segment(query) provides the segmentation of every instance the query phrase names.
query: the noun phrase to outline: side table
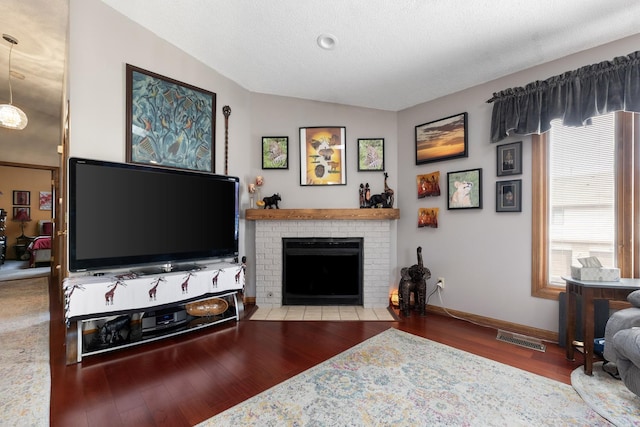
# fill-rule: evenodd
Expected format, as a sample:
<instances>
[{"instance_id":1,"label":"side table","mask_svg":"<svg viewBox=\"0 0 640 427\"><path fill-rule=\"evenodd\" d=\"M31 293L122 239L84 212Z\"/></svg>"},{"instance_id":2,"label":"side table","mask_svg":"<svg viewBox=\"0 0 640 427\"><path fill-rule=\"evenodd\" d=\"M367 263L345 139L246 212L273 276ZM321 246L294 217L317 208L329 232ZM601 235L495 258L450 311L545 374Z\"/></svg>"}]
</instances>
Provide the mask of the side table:
<instances>
[{"instance_id":1,"label":"side table","mask_svg":"<svg viewBox=\"0 0 640 427\"><path fill-rule=\"evenodd\" d=\"M25 254L27 249L27 245L21 244L15 244L14 247L16 258L18 260L23 260L23 258Z\"/></svg>"},{"instance_id":2,"label":"side table","mask_svg":"<svg viewBox=\"0 0 640 427\"><path fill-rule=\"evenodd\" d=\"M574 361L574 346L576 319L576 295L582 295L582 327L584 338L584 372L588 375L592 375L594 355L594 300L598 299L613 300L625 300L630 293L640 288L640 279L632 279L624 278L617 282L606 282L586 281L565 277L561 277L566 283L566 358Z\"/></svg>"},{"instance_id":3,"label":"side table","mask_svg":"<svg viewBox=\"0 0 640 427\"><path fill-rule=\"evenodd\" d=\"M27 253L27 249L29 245L36 237L25 236L27 235L21 235L16 238L16 245L14 245L14 248L17 260L24 260L29 258L25 254Z\"/></svg>"}]
</instances>

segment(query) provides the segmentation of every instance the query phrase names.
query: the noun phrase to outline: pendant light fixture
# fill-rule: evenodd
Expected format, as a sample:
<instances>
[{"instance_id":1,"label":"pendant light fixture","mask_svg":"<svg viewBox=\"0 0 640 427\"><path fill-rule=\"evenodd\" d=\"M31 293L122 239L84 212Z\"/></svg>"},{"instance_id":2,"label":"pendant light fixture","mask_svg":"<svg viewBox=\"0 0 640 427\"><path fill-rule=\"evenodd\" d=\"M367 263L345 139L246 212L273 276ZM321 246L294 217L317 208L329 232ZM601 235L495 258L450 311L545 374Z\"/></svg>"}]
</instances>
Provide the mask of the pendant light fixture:
<instances>
[{"instance_id":1,"label":"pendant light fixture","mask_svg":"<svg viewBox=\"0 0 640 427\"><path fill-rule=\"evenodd\" d=\"M0 104L0 127L5 127L5 128L21 130L25 128L28 122L26 114L19 108L12 104L11 70L11 57L13 46L18 44L18 40L12 36L4 33L2 38L11 44L9 55L9 69L8 73L9 91L9 104Z\"/></svg>"}]
</instances>

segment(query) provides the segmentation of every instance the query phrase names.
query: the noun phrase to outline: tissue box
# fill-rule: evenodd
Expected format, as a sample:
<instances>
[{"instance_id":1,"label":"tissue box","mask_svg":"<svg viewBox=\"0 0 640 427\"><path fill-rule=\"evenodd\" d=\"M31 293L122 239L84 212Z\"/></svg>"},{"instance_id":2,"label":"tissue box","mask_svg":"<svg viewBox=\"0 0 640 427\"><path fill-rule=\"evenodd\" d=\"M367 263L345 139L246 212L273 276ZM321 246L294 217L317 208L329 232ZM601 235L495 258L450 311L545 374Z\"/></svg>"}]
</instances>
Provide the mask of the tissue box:
<instances>
[{"instance_id":1,"label":"tissue box","mask_svg":"<svg viewBox=\"0 0 640 427\"><path fill-rule=\"evenodd\" d=\"M619 268L591 267L571 266L571 272L572 278L585 281L598 281L609 282L620 281L620 272Z\"/></svg>"}]
</instances>

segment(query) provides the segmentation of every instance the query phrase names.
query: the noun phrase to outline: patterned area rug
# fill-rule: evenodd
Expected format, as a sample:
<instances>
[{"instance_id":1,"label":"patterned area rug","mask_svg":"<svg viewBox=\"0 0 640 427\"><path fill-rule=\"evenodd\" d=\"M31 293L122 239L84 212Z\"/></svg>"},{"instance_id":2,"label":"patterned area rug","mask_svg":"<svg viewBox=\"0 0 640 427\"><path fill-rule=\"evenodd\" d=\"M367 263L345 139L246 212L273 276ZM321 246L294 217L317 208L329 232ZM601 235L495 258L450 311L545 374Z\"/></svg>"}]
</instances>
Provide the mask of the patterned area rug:
<instances>
[{"instance_id":1,"label":"patterned area rug","mask_svg":"<svg viewBox=\"0 0 640 427\"><path fill-rule=\"evenodd\" d=\"M394 329L390 329L198 425L200 426L384 426L392 425L409 426L425 425L508 426L573 426L578 425L601 426L610 425L587 405L571 386Z\"/></svg>"},{"instance_id":2,"label":"patterned area rug","mask_svg":"<svg viewBox=\"0 0 640 427\"><path fill-rule=\"evenodd\" d=\"M602 416L617 426L640 426L640 398L633 393L625 386L621 380L615 379L602 369L603 362L596 362L593 367L593 376L585 375L582 367L575 369L571 375L571 381L572 385L587 404Z\"/></svg>"},{"instance_id":3,"label":"patterned area rug","mask_svg":"<svg viewBox=\"0 0 640 427\"><path fill-rule=\"evenodd\" d=\"M49 426L50 392L49 338L49 310L48 277L0 282L0 426Z\"/></svg>"}]
</instances>

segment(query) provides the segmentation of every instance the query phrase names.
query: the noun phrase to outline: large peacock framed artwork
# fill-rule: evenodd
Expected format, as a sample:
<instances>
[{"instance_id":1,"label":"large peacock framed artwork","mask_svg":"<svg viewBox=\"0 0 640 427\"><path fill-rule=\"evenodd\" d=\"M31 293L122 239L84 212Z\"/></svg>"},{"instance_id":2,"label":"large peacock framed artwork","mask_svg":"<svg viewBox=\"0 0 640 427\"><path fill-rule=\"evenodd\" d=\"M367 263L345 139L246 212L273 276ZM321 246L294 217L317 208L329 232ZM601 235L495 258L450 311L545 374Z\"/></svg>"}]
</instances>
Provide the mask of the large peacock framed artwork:
<instances>
[{"instance_id":1,"label":"large peacock framed artwork","mask_svg":"<svg viewBox=\"0 0 640 427\"><path fill-rule=\"evenodd\" d=\"M212 92L127 64L126 69L126 150L127 162L173 168L215 173L215 134L216 112L216 94Z\"/></svg>"}]
</instances>

